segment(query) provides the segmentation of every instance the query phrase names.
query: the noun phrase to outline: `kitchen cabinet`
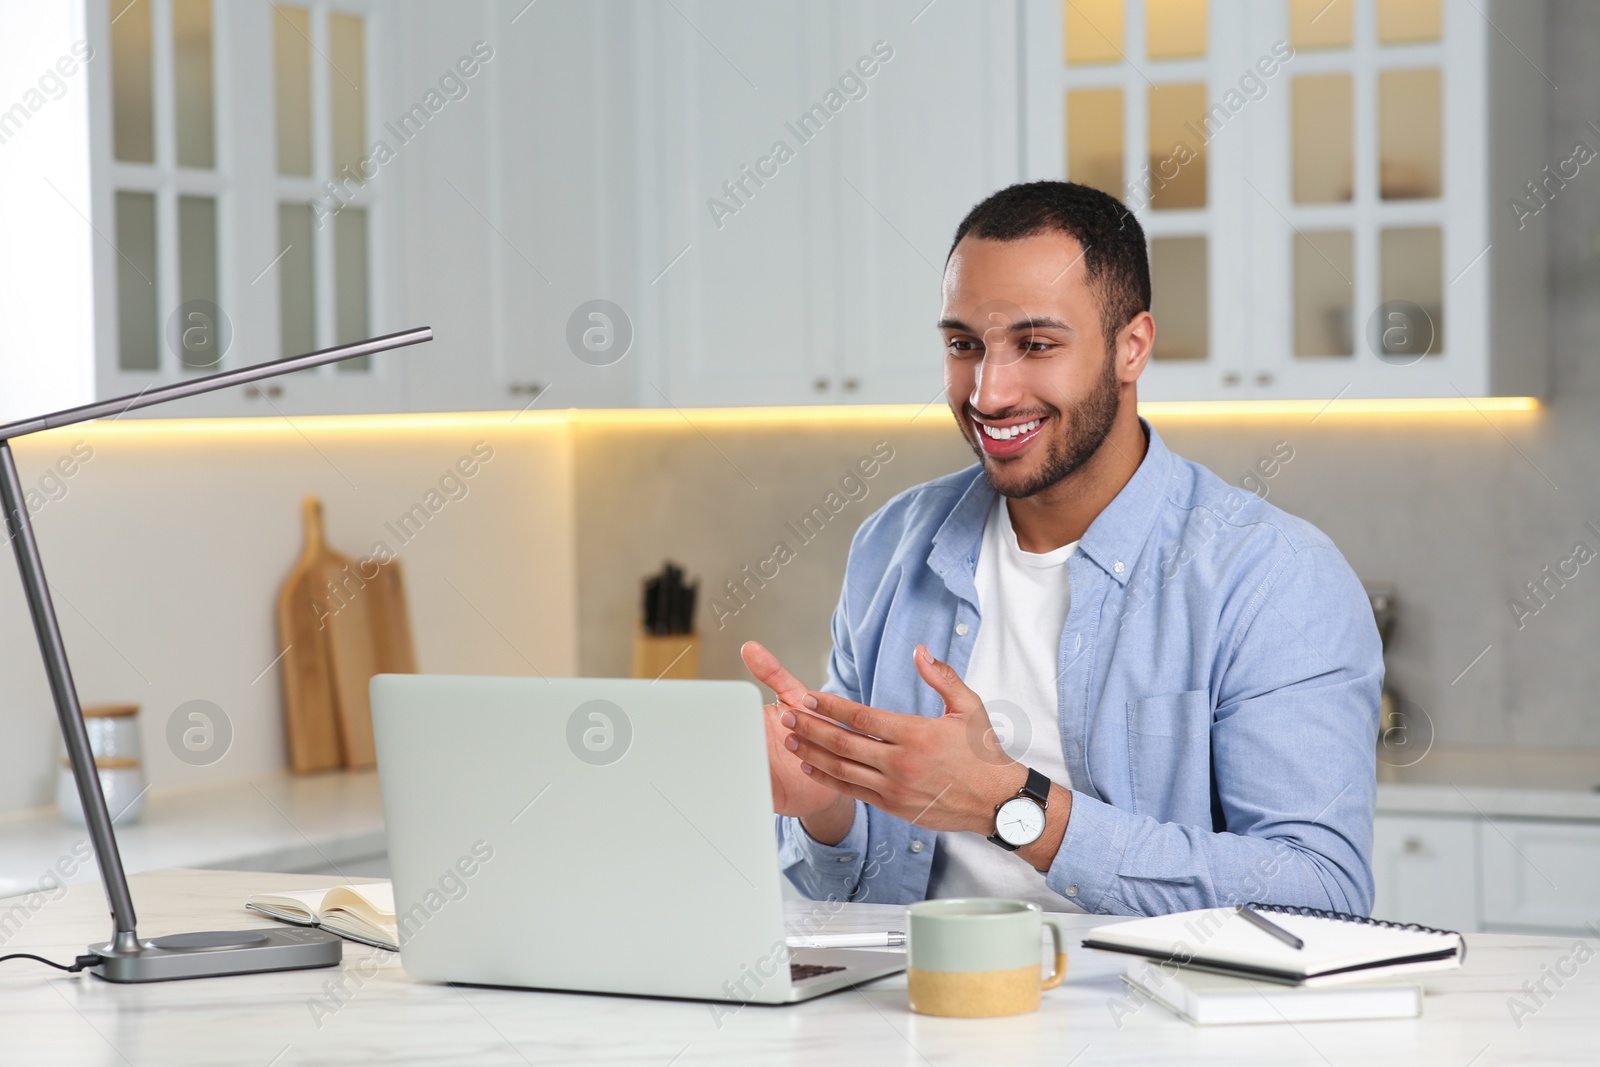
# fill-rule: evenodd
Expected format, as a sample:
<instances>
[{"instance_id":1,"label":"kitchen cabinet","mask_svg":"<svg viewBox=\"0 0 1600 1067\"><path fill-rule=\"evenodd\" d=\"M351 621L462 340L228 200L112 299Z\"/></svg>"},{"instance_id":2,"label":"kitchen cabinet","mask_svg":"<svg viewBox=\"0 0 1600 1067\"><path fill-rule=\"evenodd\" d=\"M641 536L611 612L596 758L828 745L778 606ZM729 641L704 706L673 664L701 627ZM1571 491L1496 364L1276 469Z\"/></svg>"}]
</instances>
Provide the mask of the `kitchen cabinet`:
<instances>
[{"instance_id":1,"label":"kitchen cabinet","mask_svg":"<svg viewBox=\"0 0 1600 1067\"><path fill-rule=\"evenodd\" d=\"M343 343L402 327L390 266L403 208L374 174L370 145L385 137L376 101L388 102L393 23L367 3L239 4L86 0L80 11L84 47L93 53L82 74L88 114L87 155L62 154L59 165L87 164L89 198L78 211L93 233L94 344L80 402L141 391L206 374ZM150 415L273 415L396 410L401 404L402 368L383 356L316 368L282 379L162 406Z\"/></svg>"},{"instance_id":2,"label":"kitchen cabinet","mask_svg":"<svg viewBox=\"0 0 1600 1067\"><path fill-rule=\"evenodd\" d=\"M830 275L835 236L831 219L841 126L859 120L862 106L873 102L838 96L836 114L821 102L840 75L833 61L837 5L787 2L755 6L732 0L699 0L635 13L653 23L652 39L643 45L655 84L640 123L654 142L649 160L647 228L639 235L651 276L644 286L662 355L660 374L651 378L646 404L684 406L782 403L812 396L815 381L832 379L836 368L832 349L834 301Z\"/></svg>"},{"instance_id":3,"label":"kitchen cabinet","mask_svg":"<svg viewBox=\"0 0 1600 1067\"><path fill-rule=\"evenodd\" d=\"M656 84L643 128L659 131L650 263L663 272L647 284L659 310L663 398L678 405L874 402L928 403L942 393L942 351L936 327L945 254L957 223L979 199L1018 176L1014 17L1009 5L785 2L754 7L731 0L702 0L656 14ZM715 26L719 57L694 29Z\"/></svg>"},{"instance_id":4,"label":"kitchen cabinet","mask_svg":"<svg viewBox=\"0 0 1600 1067\"><path fill-rule=\"evenodd\" d=\"M1509 932L1563 932L1585 930L1600 919L1600 825L1505 819L1497 820L1482 834L1484 930Z\"/></svg>"},{"instance_id":5,"label":"kitchen cabinet","mask_svg":"<svg viewBox=\"0 0 1600 1067\"><path fill-rule=\"evenodd\" d=\"M641 309L634 245L638 238L639 143L632 111L650 91L636 56L636 17L644 18L645 6L564 2L533 6L507 0L485 6L484 38L497 52L484 71L483 136L438 161L439 169L467 189L470 181L483 197L471 206L437 181L419 183L414 201L426 202L433 191L445 189L453 222L477 240L487 284L481 294L436 301L427 284L434 272L424 260L415 263L416 286L408 302L417 321L441 321L457 308L482 319L481 361L466 375L451 361L426 360L434 385L461 393L446 408L623 407L655 402L647 384L657 352L639 334L654 325ZM465 39L456 5L425 5L412 12L411 27L426 16L439 24L432 34L457 46ZM408 398L414 410L439 402L424 389Z\"/></svg>"},{"instance_id":6,"label":"kitchen cabinet","mask_svg":"<svg viewBox=\"0 0 1600 1067\"><path fill-rule=\"evenodd\" d=\"M570 3L473 5L325 3L86 0L76 17L38 26L41 53L72 48L73 22L96 57L79 76L89 99L85 157L60 150L41 168L74 207L72 173L88 185L80 216L61 214L60 229L92 227L92 346L69 393L32 389L39 408L86 402L423 323L435 327L435 341L425 348L332 366L161 407L152 416L273 414L522 408L549 388L564 406L626 406L639 402L637 360L581 358L572 352L568 322L593 299L624 300L638 269L629 252L634 231L632 27L601 5ZM219 339L190 352L188 338ZM18 413L35 409L11 393Z\"/></svg>"},{"instance_id":7,"label":"kitchen cabinet","mask_svg":"<svg viewBox=\"0 0 1600 1067\"><path fill-rule=\"evenodd\" d=\"M1543 55L1543 7L1455 0L1403 4L1389 0L1277 0L1249 5L1131 0L1025 0L1027 174L1034 178L1073 178L1117 194L1132 208L1149 238L1158 333L1154 357L1141 382L1141 398L1165 400L1541 395L1545 387L1545 230L1534 216L1562 178L1544 192L1544 98L1549 86L1531 57Z\"/></svg>"},{"instance_id":8,"label":"kitchen cabinet","mask_svg":"<svg viewBox=\"0 0 1600 1067\"><path fill-rule=\"evenodd\" d=\"M1478 820L1462 817L1394 816L1380 814L1375 818L1372 860L1376 890L1373 916L1386 920L1464 931L1480 929Z\"/></svg>"},{"instance_id":9,"label":"kitchen cabinet","mask_svg":"<svg viewBox=\"0 0 1600 1067\"><path fill-rule=\"evenodd\" d=\"M1590 925L1600 919L1600 797L1589 791L1418 784L1380 784L1374 830L1375 917L1465 931L1591 935Z\"/></svg>"},{"instance_id":10,"label":"kitchen cabinet","mask_svg":"<svg viewBox=\"0 0 1600 1067\"><path fill-rule=\"evenodd\" d=\"M871 0L601 4L488 0L482 4L79 0L62 16L17 23L16 62L67 55L76 35L108 61L79 63L88 121L53 103L8 147L21 188L56 187L30 228L90 265L82 297L54 296L40 313L68 323L48 374L13 353L4 392L15 413L79 403L419 323L436 327L432 346L162 407L160 415L504 409L526 406L673 406L936 401L942 384L936 321L944 255L956 223L985 194L1021 178L1073 177L1123 196L1149 236L1159 336L1140 396L1160 400L1526 395L1544 392L1545 204L1574 164L1544 157L1542 9L1475 0L1217 3L1164 0ZM221 336L211 319L185 333L195 302L223 310L234 340L218 361L171 338ZM18 310L41 306L23 277L11 289ZM482 42L472 76L451 73Z\"/></svg>"},{"instance_id":11,"label":"kitchen cabinet","mask_svg":"<svg viewBox=\"0 0 1600 1067\"><path fill-rule=\"evenodd\" d=\"M894 59L882 69L854 124L842 127L834 193L834 229L838 237L831 271L837 310L829 346L835 359L831 388L812 391L817 400L924 404L943 397L943 348L936 326L942 303L943 266L956 226L970 209L995 190L1020 177L1015 10L1009 5L952 4L924 8L922 3L842 3L835 64L849 62L871 42L883 41L894 48Z\"/></svg>"}]
</instances>

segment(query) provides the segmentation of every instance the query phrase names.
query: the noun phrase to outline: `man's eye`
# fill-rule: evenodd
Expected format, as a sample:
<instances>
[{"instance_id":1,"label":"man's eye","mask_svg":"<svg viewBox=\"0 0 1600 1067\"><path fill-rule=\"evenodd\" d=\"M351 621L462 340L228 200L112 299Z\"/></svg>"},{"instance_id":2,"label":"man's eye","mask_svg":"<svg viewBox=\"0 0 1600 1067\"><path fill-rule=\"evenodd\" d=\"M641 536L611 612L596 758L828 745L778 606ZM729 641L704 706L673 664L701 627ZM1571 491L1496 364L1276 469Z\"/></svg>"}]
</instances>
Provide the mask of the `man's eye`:
<instances>
[{"instance_id":1,"label":"man's eye","mask_svg":"<svg viewBox=\"0 0 1600 1067\"><path fill-rule=\"evenodd\" d=\"M1051 342L1040 340L1032 340L1024 343L1022 347L1029 353L1046 353L1050 351L1055 347Z\"/></svg>"},{"instance_id":2,"label":"man's eye","mask_svg":"<svg viewBox=\"0 0 1600 1067\"><path fill-rule=\"evenodd\" d=\"M969 354L978 353L983 350L983 345L977 341L958 339L952 339L947 342L947 350L954 354Z\"/></svg>"}]
</instances>

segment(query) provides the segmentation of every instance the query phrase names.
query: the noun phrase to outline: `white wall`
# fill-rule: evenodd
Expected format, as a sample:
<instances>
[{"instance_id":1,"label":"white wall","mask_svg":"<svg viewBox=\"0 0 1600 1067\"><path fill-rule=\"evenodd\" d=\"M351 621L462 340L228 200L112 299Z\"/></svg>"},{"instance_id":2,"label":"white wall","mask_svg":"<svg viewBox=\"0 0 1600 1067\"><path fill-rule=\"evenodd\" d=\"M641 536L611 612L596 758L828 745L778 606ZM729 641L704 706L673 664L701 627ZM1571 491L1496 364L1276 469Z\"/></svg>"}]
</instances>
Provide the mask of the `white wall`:
<instances>
[{"instance_id":1,"label":"white wall","mask_svg":"<svg viewBox=\"0 0 1600 1067\"><path fill-rule=\"evenodd\" d=\"M508 424L502 420L453 420L381 430L313 419L83 426L22 439L14 444L24 484L36 488L49 467L81 439L94 454L37 513L34 520L69 655L83 702L138 702L147 772L157 787L246 777L285 766L278 667L261 673L277 657L276 592L301 551L300 498L308 492L322 497L331 545L360 558L382 538L402 559L420 669L428 672L569 675L577 672L571 445L568 427L557 422ZM54 711L15 566L7 557L0 570L0 812L50 803L61 750ZM196 697L212 701L227 713L235 732L231 751L213 766L193 767L178 760L166 745L165 722L177 706ZM408 544L384 527L438 487L439 478L480 439L489 443L495 454Z\"/></svg>"},{"instance_id":2,"label":"white wall","mask_svg":"<svg viewBox=\"0 0 1600 1067\"><path fill-rule=\"evenodd\" d=\"M88 172L88 72L73 50L75 41L81 51L85 35L81 3L7 4L0 32L0 317L7 329L0 346L0 420L93 400L92 232ZM106 63L105 56L95 56L90 63Z\"/></svg>"}]
</instances>

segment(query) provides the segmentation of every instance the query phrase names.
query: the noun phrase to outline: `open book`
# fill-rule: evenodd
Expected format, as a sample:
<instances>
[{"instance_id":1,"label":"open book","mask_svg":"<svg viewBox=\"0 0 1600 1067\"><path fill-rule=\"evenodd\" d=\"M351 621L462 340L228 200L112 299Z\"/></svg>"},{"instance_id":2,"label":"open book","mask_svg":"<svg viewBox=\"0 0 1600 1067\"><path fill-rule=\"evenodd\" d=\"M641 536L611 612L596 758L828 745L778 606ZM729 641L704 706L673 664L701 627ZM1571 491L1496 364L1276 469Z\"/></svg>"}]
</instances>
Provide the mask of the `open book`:
<instances>
[{"instance_id":1,"label":"open book","mask_svg":"<svg viewBox=\"0 0 1600 1067\"><path fill-rule=\"evenodd\" d=\"M1082 942L1085 947L1127 953L1175 963L1182 967L1271 982L1317 987L1458 968L1466 955L1465 939L1458 933L1308 908L1253 904L1249 907L1304 942L1302 948L1291 947L1249 922L1234 908L1203 909L1102 926L1092 931Z\"/></svg>"},{"instance_id":2,"label":"open book","mask_svg":"<svg viewBox=\"0 0 1600 1067\"><path fill-rule=\"evenodd\" d=\"M278 920L301 925L316 926L347 939L391 951L398 951L398 936L392 883L386 881L355 885L343 885L330 888L252 895L245 903L245 908Z\"/></svg>"}]
</instances>

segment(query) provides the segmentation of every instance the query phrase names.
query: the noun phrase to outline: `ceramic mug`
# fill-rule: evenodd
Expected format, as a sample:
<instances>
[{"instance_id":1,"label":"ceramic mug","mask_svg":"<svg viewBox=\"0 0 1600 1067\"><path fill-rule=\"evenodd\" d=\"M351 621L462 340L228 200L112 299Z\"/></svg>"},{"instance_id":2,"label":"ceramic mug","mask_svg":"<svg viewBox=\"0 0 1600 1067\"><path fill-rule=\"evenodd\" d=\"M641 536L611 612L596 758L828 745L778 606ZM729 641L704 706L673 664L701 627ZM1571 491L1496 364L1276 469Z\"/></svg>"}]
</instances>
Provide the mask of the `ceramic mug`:
<instances>
[{"instance_id":1,"label":"ceramic mug","mask_svg":"<svg viewBox=\"0 0 1600 1067\"><path fill-rule=\"evenodd\" d=\"M1067 928L1063 918L1045 914L1038 905L1021 901L983 898L948 898L915 903L908 908L909 933L907 983L911 1010L926 1015L975 1018L1022 1014L1039 1009L1042 990L1056 988L1065 976ZM1053 973L1041 976L1040 938L1043 925L1050 927L1055 956Z\"/></svg>"}]
</instances>

